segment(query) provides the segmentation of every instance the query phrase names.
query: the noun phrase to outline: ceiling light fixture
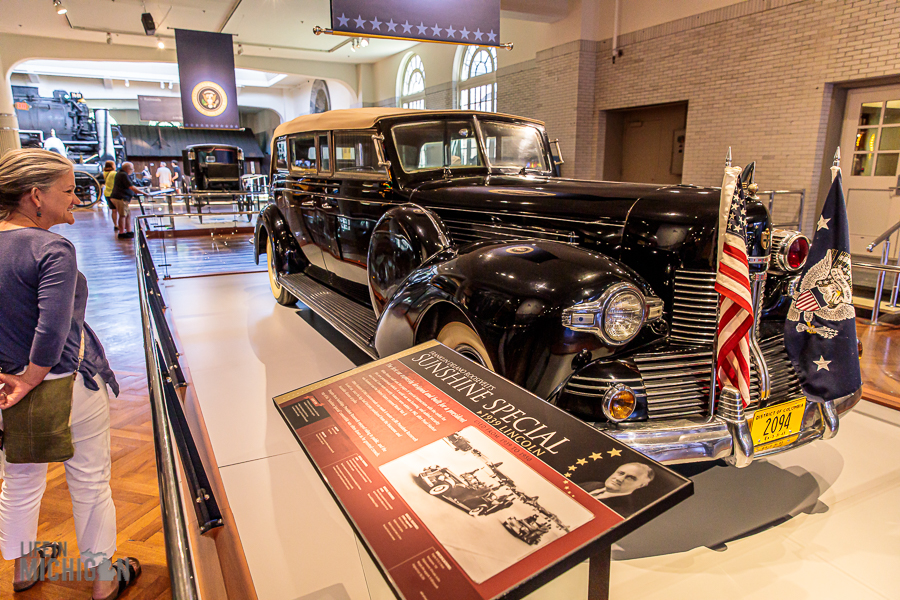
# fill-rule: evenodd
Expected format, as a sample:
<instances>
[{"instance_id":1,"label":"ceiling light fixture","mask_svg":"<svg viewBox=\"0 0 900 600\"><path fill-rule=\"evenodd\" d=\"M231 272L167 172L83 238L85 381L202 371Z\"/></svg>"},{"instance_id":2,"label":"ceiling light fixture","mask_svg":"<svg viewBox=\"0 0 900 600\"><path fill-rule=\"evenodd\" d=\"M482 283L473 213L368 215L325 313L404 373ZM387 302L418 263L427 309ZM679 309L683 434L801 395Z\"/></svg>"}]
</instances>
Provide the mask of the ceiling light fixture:
<instances>
[{"instance_id":1,"label":"ceiling light fixture","mask_svg":"<svg viewBox=\"0 0 900 600\"><path fill-rule=\"evenodd\" d=\"M241 44L238 44L237 53L238 55L242 55L244 50Z\"/></svg>"},{"instance_id":2,"label":"ceiling light fixture","mask_svg":"<svg viewBox=\"0 0 900 600\"><path fill-rule=\"evenodd\" d=\"M63 4L61 0L53 0L53 4L55 8L58 15L64 15L67 13L67 9Z\"/></svg>"},{"instance_id":3,"label":"ceiling light fixture","mask_svg":"<svg viewBox=\"0 0 900 600\"><path fill-rule=\"evenodd\" d=\"M173 82L170 81L168 84L168 89L171 90L173 89Z\"/></svg>"},{"instance_id":4,"label":"ceiling light fixture","mask_svg":"<svg viewBox=\"0 0 900 600\"><path fill-rule=\"evenodd\" d=\"M107 32L106 37L106 43L108 44L112 44L113 40L112 36L110 32Z\"/></svg>"},{"instance_id":5,"label":"ceiling light fixture","mask_svg":"<svg viewBox=\"0 0 900 600\"><path fill-rule=\"evenodd\" d=\"M360 38L359 42L359 46L363 48L367 47L369 44L369 39L367 38Z\"/></svg>"},{"instance_id":6,"label":"ceiling light fixture","mask_svg":"<svg viewBox=\"0 0 900 600\"><path fill-rule=\"evenodd\" d=\"M351 43L351 51L355 51L360 48L364 48L368 46L369 42L368 38L364 38L354 37Z\"/></svg>"},{"instance_id":7,"label":"ceiling light fixture","mask_svg":"<svg viewBox=\"0 0 900 600\"><path fill-rule=\"evenodd\" d=\"M165 82L161 81L160 82L160 87L161 89L165 89Z\"/></svg>"},{"instance_id":8,"label":"ceiling light fixture","mask_svg":"<svg viewBox=\"0 0 900 600\"><path fill-rule=\"evenodd\" d=\"M157 47L161 50L165 49L165 45L163 41L159 38L157 38Z\"/></svg>"},{"instance_id":9,"label":"ceiling light fixture","mask_svg":"<svg viewBox=\"0 0 900 600\"><path fill-rule=\"evenodd\" d=\"M124 82L125 87L130 87L130 82L127 78Z\"/></svg>"}]
</instances>

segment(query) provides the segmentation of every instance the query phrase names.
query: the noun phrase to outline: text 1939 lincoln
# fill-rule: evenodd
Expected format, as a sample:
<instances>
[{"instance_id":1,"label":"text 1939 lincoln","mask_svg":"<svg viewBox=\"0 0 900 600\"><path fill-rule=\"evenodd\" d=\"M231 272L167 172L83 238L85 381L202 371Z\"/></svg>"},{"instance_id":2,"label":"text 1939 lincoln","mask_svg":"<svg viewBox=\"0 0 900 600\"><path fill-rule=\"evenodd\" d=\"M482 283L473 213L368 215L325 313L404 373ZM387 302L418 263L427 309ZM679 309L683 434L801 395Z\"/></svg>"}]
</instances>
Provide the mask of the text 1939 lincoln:
<instances>
[{"instance_id":1,"label":"text 1939 lincoln","mask_svg":"<svg viewBox=\"0 0 900 600\"><path fill-rule=\"evenodd\" d=\"M738 429L717 411L710 384L717 314L715 283L719 189L683 185L669 186L572 180L558 177L559 151L538 121L504 115L461 111L419 111L377 108L336 111L300 117L277 128L273 139L272 202L262 210L256 226L256 255L267 254L272 293L285 306L301 299L372 356L386 356L433 338L658 460L669 463L734 458ZM784 348L783 329L790 301L809 248L809 240L796 231L772 230L766 208L754 198L747 202L748 251L757 321L751 333L752 395L747 414L798 399L803 393ZM822 438L826 428L816 403L808 402L799 412L792 436L755 448L756 457L779 452ZM859 399L858 393L836 406L838 414L848 411Z\"/></svg>"}]
</instances>

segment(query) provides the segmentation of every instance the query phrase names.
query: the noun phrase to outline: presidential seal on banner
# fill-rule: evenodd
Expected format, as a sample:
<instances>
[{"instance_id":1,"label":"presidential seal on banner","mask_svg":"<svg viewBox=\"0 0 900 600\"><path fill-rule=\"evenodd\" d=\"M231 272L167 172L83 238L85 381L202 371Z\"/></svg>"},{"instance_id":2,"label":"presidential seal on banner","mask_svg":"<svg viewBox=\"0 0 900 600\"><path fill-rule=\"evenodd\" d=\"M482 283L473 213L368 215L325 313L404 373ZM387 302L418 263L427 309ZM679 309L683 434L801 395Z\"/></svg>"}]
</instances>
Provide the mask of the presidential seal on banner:
<instances>
[{"instance_id":1,"label":"presidential seal on banner","mask_svg":"<svg viewBox=\"0 0 900 600\"><path fill-rule=\"evenodd\" d=\"M192 103L195 109L203 115L207 117L216 117L223 113L227 107L228 103L228 98L223 87L212 81L202 81L194 87L191 95Z\"/></svg>"}]
</instances>

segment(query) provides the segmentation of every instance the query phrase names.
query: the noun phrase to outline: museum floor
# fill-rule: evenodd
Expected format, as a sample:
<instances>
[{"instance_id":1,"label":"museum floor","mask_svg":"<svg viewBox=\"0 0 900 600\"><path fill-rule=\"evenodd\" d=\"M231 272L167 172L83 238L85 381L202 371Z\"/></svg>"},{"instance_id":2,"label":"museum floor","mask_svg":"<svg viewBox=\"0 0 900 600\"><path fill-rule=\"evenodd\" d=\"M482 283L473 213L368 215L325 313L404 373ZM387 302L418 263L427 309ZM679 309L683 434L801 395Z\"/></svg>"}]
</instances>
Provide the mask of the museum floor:
<instances>
[{"instance_id":1,"label":"museum floor","mask_svg":"<svg viewBox=\"0 0 900 600\"><path fill-rule=\"evenodd\" d=\"M896 598L900 583L900 528L896 511L900 503L900 412L869 402L863 402L842 421L839 435L829 443L820 442L741 470L718 467L694 474L695 495L613 547L611 598L861 598ZM181 345L202 408L210 438L258 595L266 600L316 597L388 599L393 597L271 403L271 397L355 366L352 353L310 311L278 306L272 301L265 272L212 277L173 279L163 283ZM107 212L97 209L77 213L75 226L56 229L74 241L91 290L87 319L100 335L125 392L113 401L113 495L118 509L119 550L142 559L143 577L123 598L163 598L169 595L157 486L131 243L115 241ZM867 388L883 396L886 404L900 397L897 349L900 327L884 324L875 330L859 320L858 331L865 346L864 373ZM70 557L75 555L75 539L63 469L52 466L38 538L70 541ZM584 598L587 582L587 565L581 565L531 596L532 600ZM43 583L16 598L89 598L89 583ZM168 263L177 264L179 254L190 257L199 245L223 246L212 237L170 246ZM5 562L0 598L11 597L11 562ZM220 259L234 260L243 253L220 252ZM189 261L212 260L210 251Z\"/></svg>"}]
</instances>

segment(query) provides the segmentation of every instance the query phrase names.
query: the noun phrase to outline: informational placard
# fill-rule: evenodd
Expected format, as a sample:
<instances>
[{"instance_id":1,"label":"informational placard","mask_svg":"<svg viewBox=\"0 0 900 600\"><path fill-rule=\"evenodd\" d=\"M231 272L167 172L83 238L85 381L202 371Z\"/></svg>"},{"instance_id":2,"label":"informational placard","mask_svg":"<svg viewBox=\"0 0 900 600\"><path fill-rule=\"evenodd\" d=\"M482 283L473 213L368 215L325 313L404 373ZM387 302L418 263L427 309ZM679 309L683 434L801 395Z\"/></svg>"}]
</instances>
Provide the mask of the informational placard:
<instances>
[{"instance_id":1,"label":"informational placard","mask_svg":"<svg viewBox=\"0 0 900 600\"><path fill-rule=\"evenodd\" d=\"M138 95L139 118L144 121L183 122L182 102L180 97L174 96L148 96Z\"/></svg>"},{"instance_id":2,"label":"informational placard","mask_svg":"<svg viewBox=\"0 0 900 600\"><path fill-rule=\"evenodd\" d=\"M240 125L234 64L232 36L228 34L175 29L184 128L241 129Z\"/></svg>"},{"instance_id":3,"label":"informational placard","mask_svg":"<svg viewBox=\"0 0 900 600\"><path fill-rule=\"evenodd\" d=\"M273 399L275 404L396 593L403 599L465 599L520 598L562 571L591 556L692 493L692 482L436 342L430 342Z\"/></svg>"},{"instance_id":4,"label":"informational placard","mask_svg":"<svg viewBox=\"0 0 900 600\"><path fill-rule=\"evenodd\" d=\"M500 46L500 0L444 0L440 2L423 2L419 0L380 0L376 2L365 0L331 0L333 31L369 37L383 37L493 46Z\"/></svg>"}]
</instances>

